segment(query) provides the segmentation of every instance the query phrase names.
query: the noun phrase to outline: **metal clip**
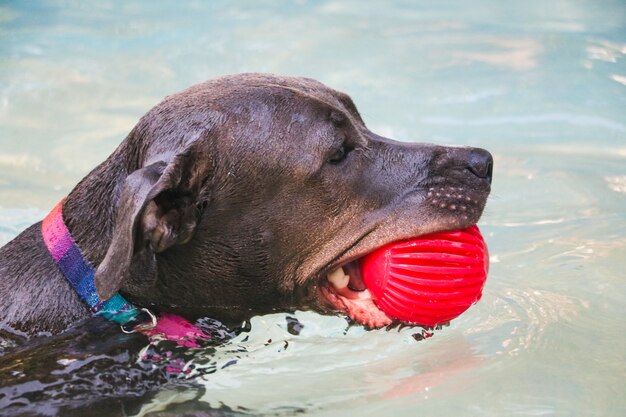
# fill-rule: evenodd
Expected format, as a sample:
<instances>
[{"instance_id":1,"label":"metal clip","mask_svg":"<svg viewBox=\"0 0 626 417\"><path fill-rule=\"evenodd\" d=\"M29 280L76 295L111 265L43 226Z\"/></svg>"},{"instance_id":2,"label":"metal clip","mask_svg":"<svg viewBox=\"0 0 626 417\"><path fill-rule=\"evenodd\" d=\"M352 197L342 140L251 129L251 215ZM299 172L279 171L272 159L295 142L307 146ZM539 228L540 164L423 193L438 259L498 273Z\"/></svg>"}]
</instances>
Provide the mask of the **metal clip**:
<instances>
[{"instance_id":1,"label":"metal clip","mask_svg":"<svg viewBox=\"0 0 626 417\"><path fill-rule=\"evenodd\" d=\"M150 320L149 322L145 321L144 322L140 321L139 316L129 322L125 324L120 326L123 333L130 334L135 333L139 331L148 330L156 327L157 323L157 318L149 309L145 308L141 308L141 311L146 313L149 316ZM135 322L140 322L136 324Z\"/></svg>"}]
</instances>

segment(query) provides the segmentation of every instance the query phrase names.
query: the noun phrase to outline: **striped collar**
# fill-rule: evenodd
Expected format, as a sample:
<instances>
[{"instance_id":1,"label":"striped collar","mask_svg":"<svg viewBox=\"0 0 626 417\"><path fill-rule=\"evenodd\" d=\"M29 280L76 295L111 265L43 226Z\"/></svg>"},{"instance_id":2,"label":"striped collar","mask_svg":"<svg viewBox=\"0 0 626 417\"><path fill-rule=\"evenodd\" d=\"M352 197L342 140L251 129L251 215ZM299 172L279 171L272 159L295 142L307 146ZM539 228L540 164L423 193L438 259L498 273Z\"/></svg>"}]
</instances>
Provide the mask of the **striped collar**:
<instances>
[{"instance_id":1,"label":"striped collar","mask_svg":"<svg viewBox=\"0 0 626 417\"><path fill-rule=\"evenodd\" d=\"M64 222L62 213L63 199L43 220L41 228L44 242L55 264L82 300L90 307L91 311L121 325L123 330L132 329L143 321L138 318L145 315L142 310L138 309L118 293L107 300L101 300L97 293L94 280L95 268L84 256L74 240Z\"/></svg>"}]
</instances>

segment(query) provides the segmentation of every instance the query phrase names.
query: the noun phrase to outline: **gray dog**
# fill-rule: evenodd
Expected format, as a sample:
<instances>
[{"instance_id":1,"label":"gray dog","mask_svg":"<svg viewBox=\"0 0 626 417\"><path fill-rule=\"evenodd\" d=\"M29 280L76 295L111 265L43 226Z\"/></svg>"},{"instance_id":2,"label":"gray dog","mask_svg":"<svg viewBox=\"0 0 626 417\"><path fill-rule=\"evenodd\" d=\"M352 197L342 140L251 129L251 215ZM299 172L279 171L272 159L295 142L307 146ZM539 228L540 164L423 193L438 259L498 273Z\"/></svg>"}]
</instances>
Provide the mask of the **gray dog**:
<instances>
[{"instance_id":1,"label":"gray dog","mask_svg":"<svg viewBox=\"0 0 626 417\"><path fill-rule=\"evenodd\" d=\"M143 117L115 152L77 185L62 204L62 219L83 258L93 266L92 283L101 301L120 294L133 305L190 317L211 316L230 323L273 311L312 309L326 314L340 312L369 327L380 327L391 322L375 305L361 279L358 258L387 243L432 232L462 228L478 222L490 191L493 157L483 149L398 143L369 132L350 98L311 79L245 73L205 82L166 98ZM93 313L66 279L42 235L42 223L34 224L0 250L0 323L26 335L43 331L58 333ZM332 279L339 275L350 280Z\"/></svg>"}]
</instances>

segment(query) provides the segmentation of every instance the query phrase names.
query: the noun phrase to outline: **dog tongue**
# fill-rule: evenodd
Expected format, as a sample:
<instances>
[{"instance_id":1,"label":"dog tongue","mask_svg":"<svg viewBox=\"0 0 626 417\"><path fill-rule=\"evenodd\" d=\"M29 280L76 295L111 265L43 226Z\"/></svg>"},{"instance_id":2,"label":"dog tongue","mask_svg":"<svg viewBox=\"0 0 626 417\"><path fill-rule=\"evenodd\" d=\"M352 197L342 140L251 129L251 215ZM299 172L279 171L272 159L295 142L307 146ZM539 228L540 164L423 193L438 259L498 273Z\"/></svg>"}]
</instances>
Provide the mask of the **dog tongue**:
<instances>
[{"instance_id":1,"label":"dog tongue","mask_svg":"<svg viewBox=\"0 0 626 417\"><path fill-rule=\"evenodd\" d=\"M478 227L473 226L466 229L432 234L405 241L389 244L365 256L361 261L362 277L377 306L390 317L409 323L431 326L454 319L480 299L488 271L489 263L487 248Z\"/></svg>"}]
</instances>

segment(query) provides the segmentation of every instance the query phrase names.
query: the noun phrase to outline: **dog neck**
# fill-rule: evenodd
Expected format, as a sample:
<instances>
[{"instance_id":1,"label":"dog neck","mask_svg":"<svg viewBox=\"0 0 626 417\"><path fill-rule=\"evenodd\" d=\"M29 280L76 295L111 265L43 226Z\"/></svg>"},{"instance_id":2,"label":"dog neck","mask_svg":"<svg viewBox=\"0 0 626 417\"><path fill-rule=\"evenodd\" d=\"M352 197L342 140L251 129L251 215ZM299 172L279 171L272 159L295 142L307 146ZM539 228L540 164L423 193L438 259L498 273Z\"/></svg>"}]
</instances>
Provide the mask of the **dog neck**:
<instances>
[{"instance_id":1,"label":"dog neck","mask_svg":"<svg viewBox=\"0 0 626 417\"><path fill-rule=\"evenodd\" d=\"M120 151L116 151L103 163L97 167L78 184L67 197L63 205L63 219L74 240L80 248L85 258L89 260L96 269L104 259L107 249L111 243L116 216L116 209L122 184L128 172L132 169L123 158L119 156Z\"/></svg>"},{"instance_id":2,"label":"dog neck","mask_svg":"<svg viewBox=\"0 0 626 417\"><path fill-rule=\"evenodd\" d=\"M79 296L90 308L92 312L122 325L137 321L140 311L127 301L118 293L107 300L101 300L96 290L94 280L95 269L89 261L85 258L80 249L72 237L63 219L63 200L53 209L43 221L41 228L43 240L56 266Z\"/></svg>"},{"instance_id":3,"label":"dog neck","mask_svg":"<svg viewBox=\"0 0 626 417\"><path fill-rule=\"evenodd\" d=\"M95 270L91 264L83 255L80 249L72 237L63 220L63 200L46 216L41 225L42 236L46 247L53 261L59 270L79 296L90 308L92 312L121 325L123 331L128 333L138 331L153 340L167 339L189 347L199 347L198 341L210 339L207 334L183 318L172 314L163 314L158 322L153 314L146 309L139 310L118 293L107 300L101 300L96 290L94 279Z\"/></svg>"}]
</instances>

